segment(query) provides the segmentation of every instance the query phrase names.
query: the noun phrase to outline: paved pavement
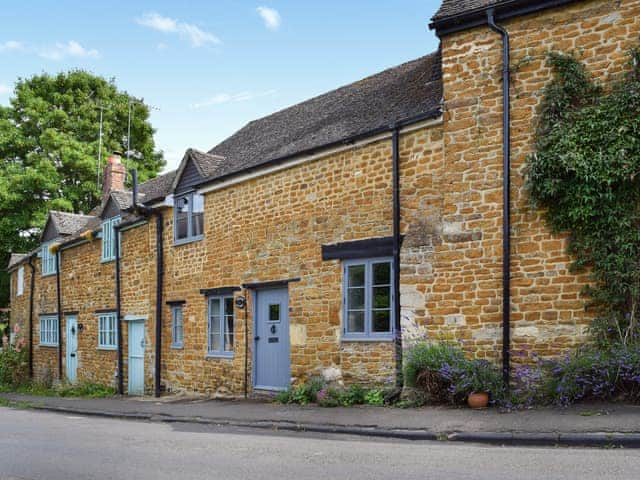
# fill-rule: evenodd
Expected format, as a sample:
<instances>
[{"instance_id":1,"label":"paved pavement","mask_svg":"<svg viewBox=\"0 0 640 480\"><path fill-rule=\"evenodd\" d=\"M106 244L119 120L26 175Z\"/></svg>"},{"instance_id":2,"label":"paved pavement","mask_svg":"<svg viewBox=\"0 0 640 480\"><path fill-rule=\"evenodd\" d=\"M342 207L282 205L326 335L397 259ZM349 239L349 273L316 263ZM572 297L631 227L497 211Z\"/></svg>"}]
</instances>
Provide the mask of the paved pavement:
<instances>
[{"instance_id":1,"label":"paved pavement","mask_svg":"<svg viewBox=\"0 0 640 480\"><path fill-rule=\"evenodd\" d=\"M612 480L640 478L640 456L636 450L618 449L578 449L526 447L501 448L470 444L422 442L328 435L306 435L249 429L178 423L158 423L57 414L41 411L0 408L0 479L12 478L57 480L78 479L192 479L213 478L229 480L242 479L272 479L284 480L340 478L346 480L400 478L404 480L432 478L461 479L551 479Z\"/></svg>"},{"instance_id":2,"label":"paved pavement","mask_svg":"<svg viewBox=\"0 0 640 480\"><path fill-rule=\"evenodd\" d=\"M374 407L322 408L315 406L282 405L255 401L184 400L168 397L157 399L146 397L117 397L101 399L79 399L8 394L0 394L3 398L18 402L29 402L33 407L62 412L168 422L207 423L298 430L420 439L443 439L503 444L619 445L640 447L640 406L598 403L576 406L569 408L541 408L501 414L497 409L475 410L460 408L431 407L408 409Z\"/></svg>"}]
</instances>

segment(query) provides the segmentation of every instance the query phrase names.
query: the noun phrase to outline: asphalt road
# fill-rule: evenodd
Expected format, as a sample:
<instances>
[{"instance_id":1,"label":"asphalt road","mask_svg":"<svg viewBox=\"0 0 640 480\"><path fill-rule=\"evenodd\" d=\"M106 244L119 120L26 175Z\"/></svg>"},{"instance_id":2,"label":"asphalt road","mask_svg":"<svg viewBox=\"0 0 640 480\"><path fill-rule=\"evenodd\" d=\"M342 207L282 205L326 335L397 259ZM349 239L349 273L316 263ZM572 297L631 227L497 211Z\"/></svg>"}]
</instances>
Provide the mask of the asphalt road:
<instances>
[{"instance_id":1,"label":"asphalt road","mask_svg":"<svg viewBox=\"0 0 640 480\"><path fill-rule=\"evenodd\" d=\"M0 407L0 479L149 479L276 479L280 480L321 479L419 479L440 478L448 480L465 479L557 479L640 479L640 451L634 450L498 447L430 442L391 441L352 437L308 435L181 424L162 424L73 416Z\"/></svg>"}]
</instances>

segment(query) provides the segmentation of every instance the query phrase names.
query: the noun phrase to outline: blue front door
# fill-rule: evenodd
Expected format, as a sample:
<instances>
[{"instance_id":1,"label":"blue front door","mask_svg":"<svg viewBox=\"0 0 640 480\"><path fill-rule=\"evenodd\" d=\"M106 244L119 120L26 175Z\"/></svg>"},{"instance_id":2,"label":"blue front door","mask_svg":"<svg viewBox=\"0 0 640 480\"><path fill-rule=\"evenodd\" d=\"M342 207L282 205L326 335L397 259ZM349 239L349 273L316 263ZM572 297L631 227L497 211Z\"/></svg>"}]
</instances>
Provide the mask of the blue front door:
<instances>
[{"instance_id":1,"label":"blue front door","mask_svg":"<svg viewBox=\"0 0 640 480\"><path fill-rule=\"evenodd\" d=\"M290 355L288 289L257 290L256 297L256 307L254 316L255 328L255 366L254 385L256 389L281 390L288 388L290 383Z\"/></svg>"},{"instance_id":2,"label":"blue front door","mask_svg":"<svg viewBox=\"0 0 640 480\"><path fill-rule=\"evenodd\" d=\"M66 374L68 382L74 384L77 380L78 352L77 316L73 315L68 315L66 318Z\"/></svg>"},{"instance_id":3,"label":"blue front door","mask_svg":"<svg viewBox=\"0 0 640 480\"><path fill-rule=\"evenodd\" d=\"M144 395L144 362L145 340L145 330L143 321L128 321L128 393L131 395Z\"/></svg>"}]
</instances>

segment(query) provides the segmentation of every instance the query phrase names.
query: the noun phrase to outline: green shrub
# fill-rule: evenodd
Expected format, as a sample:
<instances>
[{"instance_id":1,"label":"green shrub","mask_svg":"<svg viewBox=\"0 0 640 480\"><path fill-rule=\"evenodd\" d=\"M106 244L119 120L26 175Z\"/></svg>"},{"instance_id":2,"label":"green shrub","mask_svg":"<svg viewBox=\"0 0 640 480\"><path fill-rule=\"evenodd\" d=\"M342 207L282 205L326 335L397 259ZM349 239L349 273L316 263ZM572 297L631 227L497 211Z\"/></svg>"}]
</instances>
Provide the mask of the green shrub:
<instances>
[{"instance_id":1,"label":"green shrub","mask_svg":"<svg viewBox=\"0 0 640 480\"><path fill-rule=\"evenodd\" d=\"M446 343L420 343L411 348L406 356L404 372L407 385L421 391L425 396L425 400L431 402L457 404L464 402L469 394L475 392L486 392L491 394L492 401L499 401L502 396L502 383L499 369L492 364L484 360L466 359L463 352L459 346Z\"/></svg>"},{"instance_id":2,"label":"green shrub","mask_svg":"<svg viewBox=\"0 0 640 480\"><path fill-rule=\"evenodd\" d=\"M640 402L640 346L628 348L620 344L618 347L610 350L598 350L591 348L583 348L561 360L549 362L545 365L547 375L544 384L546 397L557 404L566 405L585 400L620 400Z\"/></svg>"},{"instance_id":3,"label":"green shrub","mask_svg":"<svg viewBox=\"0 0 640 480\"><path fill-rule=\"evenodd\" d=\"M14 328L15 339L11 343L7 335L3 335L0 339L0 385L11 388L15 388L24 383L28 380L28 351L25 347L25 341L20 332L20 327L16 324Z\"/></svg>"},{"instance_id":4,"label":"green shrub","mask_svg":"<svg viewBox=\"0 0 640 480\"><path fill-rule=\"evenodd\" d=\"M385 396L384 395L384 391L380 389L372 389L367 391L364 398L364 403L368 405L374 405L379 406L384 405Z\"/></svg>"}]
</instances>

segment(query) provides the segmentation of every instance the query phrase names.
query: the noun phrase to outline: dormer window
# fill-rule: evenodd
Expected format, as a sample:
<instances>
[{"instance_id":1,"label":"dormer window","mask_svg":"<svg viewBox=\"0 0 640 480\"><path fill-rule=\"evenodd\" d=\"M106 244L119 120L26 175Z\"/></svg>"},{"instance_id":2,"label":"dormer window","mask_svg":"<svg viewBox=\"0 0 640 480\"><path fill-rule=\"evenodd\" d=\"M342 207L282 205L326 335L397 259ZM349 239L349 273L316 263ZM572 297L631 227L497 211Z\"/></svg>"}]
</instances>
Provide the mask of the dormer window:
<instances>
[{"instance_id":1,"label":"dormer window","mask_svg":"<svg viewBox=\"0 0 640 480\"><path fill-rule=\"evenodd\" d=\"M51 252L49 249L51 242L48 242L42 245L41 252L41 270L42 276L52 275L57 273L57 263L56 254Z\"/></svg>"},{"instance_id":2,"label":"dormer window","mask_svg":"<svg viewBox=\"0 0 640 480\"><path fill-rule=\"evenodd\" d=\"M102 254L101 261L106 262L115 260L116 254L116 233L114 227L121 222L121 216L115 216L102 222Z\"/></svg>"},{"instance_id":3,"label":"dormer window","mask_svg":"<svg viewBox=\"0 0 640 480\"><path fill-rule=\"evenodd\" d=\"M204 228L204 196L195 192L191 192L186 194L175 197L174 236L175 244L185 243L202 239Z\"/></svg>"}]
</instances>

